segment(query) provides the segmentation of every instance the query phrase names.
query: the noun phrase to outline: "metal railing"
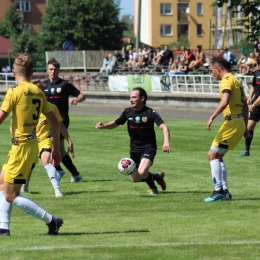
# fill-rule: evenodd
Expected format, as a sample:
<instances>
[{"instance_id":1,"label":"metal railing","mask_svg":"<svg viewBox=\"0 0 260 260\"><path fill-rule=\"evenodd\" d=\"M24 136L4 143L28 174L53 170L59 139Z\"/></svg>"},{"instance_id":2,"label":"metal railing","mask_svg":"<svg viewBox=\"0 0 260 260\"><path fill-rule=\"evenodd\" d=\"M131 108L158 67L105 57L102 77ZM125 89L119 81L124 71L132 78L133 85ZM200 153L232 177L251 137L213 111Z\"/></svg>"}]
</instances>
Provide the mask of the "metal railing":
<instances>
[{"instance_id":1,"label":"metal railing","mask_svg":"<svg viewBox=\"0 0 260 260\"><path fill-rule=\"evenodd\" d=\"M195 74L181 75L170 76L160 75L152 75L151 84L156 83L156 92L158 92L158 81L159 83L159 92L170 93L184 93L193 94L195 97L197 94L208 95L214 95L219 94L220 81L215 80L215 78L210 75ZM87 73L89 74L81 73L68 73L66 74L60 74L60 77L66 80L70 80L76 87L82 91L110 91L109 84L109 77L105 77L98 73ZM5 86L5 92L8 88L13 86L17 83L12 73L0 73L0 87ZM246 95L249 95L250 87L252 83L253 76L237 75L236 77L242 82ZM37 79L44 80L48 78L46 73L39 74L35 73L32 80ZM127 82L127 75L120 75L122 81L122 77L126 77L126 80L123 82ZM144 75L135 75L142 78ZM118 75L113 75L114 77Z\"/></svg>"}]
</instances>

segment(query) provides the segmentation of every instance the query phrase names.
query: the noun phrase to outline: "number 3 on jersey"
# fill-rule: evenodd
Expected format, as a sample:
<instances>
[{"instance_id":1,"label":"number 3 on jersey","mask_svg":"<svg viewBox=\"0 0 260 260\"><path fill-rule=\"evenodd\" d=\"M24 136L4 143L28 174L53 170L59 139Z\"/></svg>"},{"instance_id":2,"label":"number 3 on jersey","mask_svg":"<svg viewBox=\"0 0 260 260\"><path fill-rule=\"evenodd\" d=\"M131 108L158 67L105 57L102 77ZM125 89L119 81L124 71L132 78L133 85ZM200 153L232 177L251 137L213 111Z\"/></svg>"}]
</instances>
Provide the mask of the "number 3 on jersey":
<instances>
[{"instance_id":1,"label":"number 3 on jersey","mask_svg":"<svg viewBox=\"0 0 260 260\"><path fill-rule=\"evenodd\" d=\"M41 103L42 102L38 99L33 99L32 102L36 107L36 110L37 114L33 114L33 120L38 120L39 118Z\"/></svg>"}]
</instances>

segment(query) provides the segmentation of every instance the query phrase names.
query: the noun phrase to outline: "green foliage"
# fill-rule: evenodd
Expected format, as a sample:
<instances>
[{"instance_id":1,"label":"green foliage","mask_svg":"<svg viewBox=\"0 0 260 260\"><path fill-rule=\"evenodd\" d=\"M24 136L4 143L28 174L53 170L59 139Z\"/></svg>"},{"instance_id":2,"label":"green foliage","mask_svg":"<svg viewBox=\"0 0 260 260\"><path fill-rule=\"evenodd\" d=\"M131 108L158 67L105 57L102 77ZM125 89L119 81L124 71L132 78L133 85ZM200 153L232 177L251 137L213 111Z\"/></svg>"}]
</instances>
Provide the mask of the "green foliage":
<instances>
[{"instance_id":1,"label":"green foliage","mask_svg":"<svg viewBox=\"0 0 260 260\"><path fill-rule=\"evenodd\" d=\"M34 31L30 28L24 28L22 32L18 35L20 36L18 38L17 35L11 35L11 37L10 39L12 43L13 47L13 52L24 52L28 53L33 52L37 52L37 48L35 39L35 35Z\"/></svg>"},{"instance_id":2,"label":"green foliage","mask_svg":"<svg viewBox=\"0 0 260 260\"><path fill-rule=\"evenodd\" d=\"M4 21L0 23L0 35L8 39L10 39L12 35L18 35L22 31L21 27L23 23L21 18L16 10L15 6L13 5L11 5L6 14Z\"/></svg>"},{"instance_id":3,"label":"green foliage","mask_svg":"<svg viewBox=\"0 0 260 260\"><path fill-rule=\"evenodd\" d=\"M76 50L86 50L115 49L120 44L120 40L123 36L123 32L126 28L125 24L119 21L119 7L120 1L116 0L108 0L104 1L94 0L66 0L61 3L60 0L52 0L46 9L46 13L41 26L41 32L39 35L39 49L43 51L50 50L62 50L62 46L65 41L71 41L74 45Z\"/></svg>"},{"instance_id":4,"label":"green foliage","mask_svg":"<svg viewBox=\"0 0 260 260\"><path fill-rule=\"evenodd\" d=\"M177 40L177 42L170 43L169 46L170 49L179 49L182 47L180 46L190 47L190 43L189 40L183 37L179 37Z\"/></svg>"},{"instance_id":5,"label":"green foliage","mask_svg":"<svg viewBox=\"0 0 260 260\"><path fill-rule=\"evenodd\" d=\"M126 29L123 33L124 37L128 37L132 38L134 36L133 27L134 22L133 20L133 16L129 15L123 15L120 21L121 23L126 25Z\"/></svg>"},{"instance_id":6,"label":"green foliage","mask_svg":"<svg viewBox=\"0 0 260 260\"><path fill-rule=\"evenodd\" d=\"M252 48L252 43L247 41L248 40L244 38L239 42L237 42L233 45L229 46L229 48L235 48L233 49L238 48Z\"/></svg>"},{"instance_id":7,"label":"green foliage","mask_svg":"<svg viewBox=\"0 0 260 260\"><path fill-rule=\"evenodd\" d=\"M258 39L258 35L260 31L260 26L259 22L260 18L260 9L259 11L260 0L253 0L249 1L247 0L243 0L241 4L241 0L234 0L230 1L226 0L215 0L212 5L215 6L222 7L223 5L228 3L228 9L232 10L234 12L239 12L243 13L244 17L240 20L238 20L237 24L240 25L244 26L245 30L244 32L247 40L249 42L253 42L257 40Z\"/></svg>"}]
</instances>

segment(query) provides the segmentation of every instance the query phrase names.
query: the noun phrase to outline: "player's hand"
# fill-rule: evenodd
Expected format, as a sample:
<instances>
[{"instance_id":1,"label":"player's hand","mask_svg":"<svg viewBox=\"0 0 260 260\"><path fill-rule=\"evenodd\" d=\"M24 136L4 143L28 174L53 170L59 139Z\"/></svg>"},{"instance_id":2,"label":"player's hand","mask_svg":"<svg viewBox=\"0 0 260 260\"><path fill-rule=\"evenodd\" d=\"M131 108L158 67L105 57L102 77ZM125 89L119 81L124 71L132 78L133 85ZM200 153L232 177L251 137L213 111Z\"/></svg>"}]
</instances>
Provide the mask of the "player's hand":
<instances>
[{"instance_id":1,"label":"player's hand","mask_svg":"<svg viewBox=\"0 0 260 260\"><path fill-rule=\"evenodd\" d=\"M74 99L71 99L69 103L71 104L69 105L77 105L78 103L78 99L76 98L72 98Z\"/></svg>"},{"instance_id":2,"label":"player's hand","mask_svg":"<svg viewBox=\"0 0 260 260\"><path fill-rule=\"evenodd\" d=\"M62 159L60 150L58 149L53 149L51 155L51 159L53 166L59 165Z\"/></svg>"},{"instance_id":3,"label":"player's hand","mask_svg":"<svg viewBox=\"0 0 260 260\"><path fill-rule=\"evenodd\" d=\"M104 124L102 122L98 122L95 127L96 129L100 129L104 127Z\"/></svg>"},{"instance_id":4,"label":"player's hand","mask_svg":"<svg viewBox=\"0 0 260 260\"><path fill-rule=\"evenodd\" d=\"M250 112L253 112L254 108L254 106L253 105L249 105L248 107Z\"/></svg>"},{"instance_id":5,"label":"player's hand","mask_svg":"<svg viewBox=\"0 0 260 260\"><path fill-rule=\"evenodd\" d=\"M210 118L207 123L206 126L207 130L210 131L211 129L211 125L213 121L212 118Z\"/></svg>"},{"instance_id":6,"label":"player's hand","mask_svg":"<svg viewBox=\"0 0 260 260\"><path fill-rule=\"evenodd\" d=\"M74 149L72 141L70 144L69 142L68 151L66 152L71 153L73 159L74 157L75 159Z\"/></svg>"},{"instance_id":7,"label":"player's hand","mask_svg":"<svg viewBox=\"0 0 260 260\"><path fill-rule=\"evenodd\" d=\"M169 153L170 151L170 145L168 144L163 144L162 148L162 152L166 152Z\"/></svg>"}]
</instances>

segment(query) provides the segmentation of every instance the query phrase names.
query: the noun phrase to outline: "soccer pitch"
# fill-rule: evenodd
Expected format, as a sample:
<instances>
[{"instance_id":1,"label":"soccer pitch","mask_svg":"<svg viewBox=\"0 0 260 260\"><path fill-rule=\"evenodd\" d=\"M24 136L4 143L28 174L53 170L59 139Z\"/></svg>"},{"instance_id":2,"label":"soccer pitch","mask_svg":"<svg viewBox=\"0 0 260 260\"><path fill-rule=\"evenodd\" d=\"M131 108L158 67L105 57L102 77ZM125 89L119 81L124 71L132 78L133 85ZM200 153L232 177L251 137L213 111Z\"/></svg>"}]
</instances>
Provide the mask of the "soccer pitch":
<instances>
[{"instance_id":1,"label":"soccer pitch","mask_svg":"<svg viewBox=\"0 0 260 260\"><path fill-rule=\"evenodd\" d=\"M236 149L225 156L228 174L229 188L233 196L231 201L205 203L204 198L210 196L213 190L207 152L221 123L217 121L213 123L211 133L206 130L207 117L205 121L185 120L172 120L164 119L171 131L171 154L165 154L161 152L163 137L162 131L156 126L158 150L151 172L162 170L166 173L167 190L156 196L146 196L148 186L144 183L132 183L128 177L119 173L117 169L118 160L129 155L129 139L125 124L113 130L97 130L94 125L100 121L105 123L116 118L105 116L70 115L71 121L69 132L74 144L76 156L73 161L83 176L83 181L78 183L70 183L70 174L67 170L60 183L64 197L55 198L53 188L41 163L35 167L30 184L30 192L24 195L34 200L50 213L63 218L64 222L58 236L47 236L47 225L14 207L11 222L11 237L1 237L0 248L0 259L38 259L136 259L206 259L259 259L260 251L259 218L259 186L260 162L259 157L260 137L257 125L252 145L250 157L238 157L244 150L244 140L241 140ZM1 150L0 163L3 164L10 146L9 120L7 119L1 127Z\"/></svg>"}]
</instances>

